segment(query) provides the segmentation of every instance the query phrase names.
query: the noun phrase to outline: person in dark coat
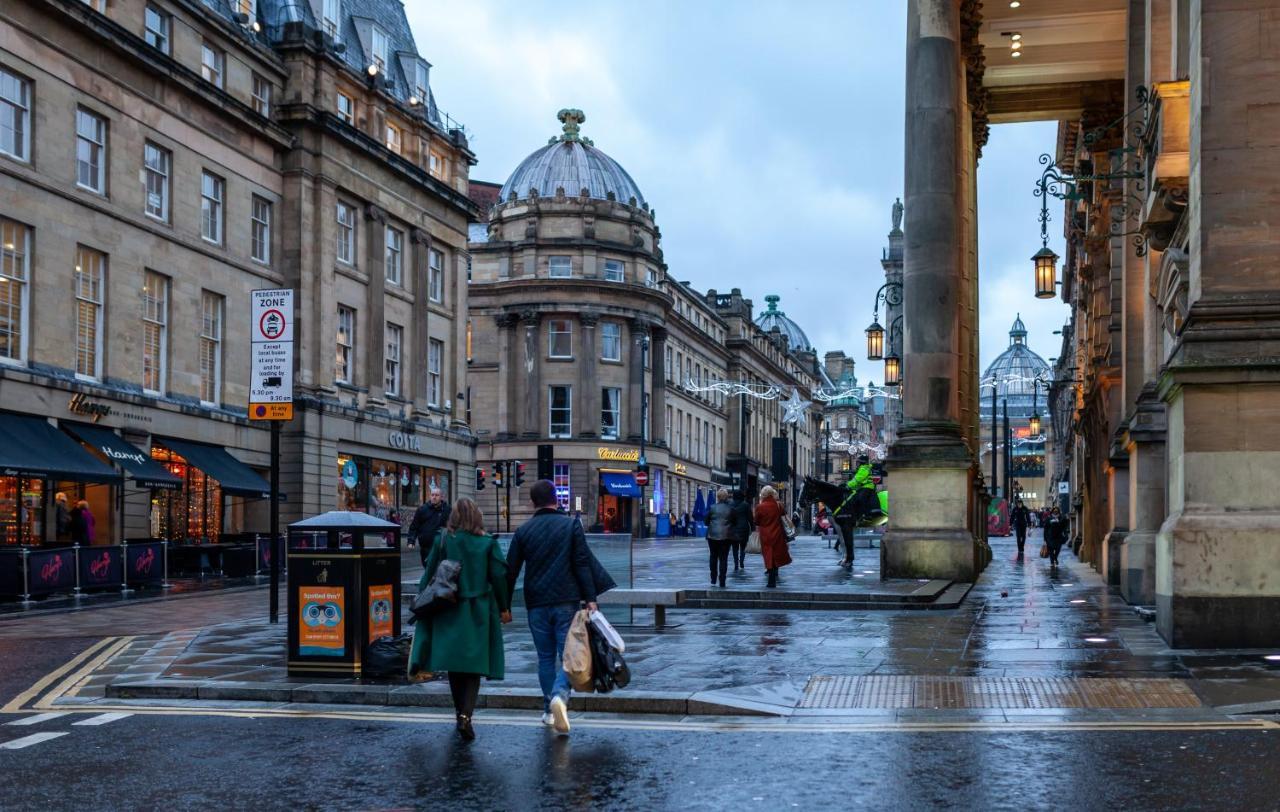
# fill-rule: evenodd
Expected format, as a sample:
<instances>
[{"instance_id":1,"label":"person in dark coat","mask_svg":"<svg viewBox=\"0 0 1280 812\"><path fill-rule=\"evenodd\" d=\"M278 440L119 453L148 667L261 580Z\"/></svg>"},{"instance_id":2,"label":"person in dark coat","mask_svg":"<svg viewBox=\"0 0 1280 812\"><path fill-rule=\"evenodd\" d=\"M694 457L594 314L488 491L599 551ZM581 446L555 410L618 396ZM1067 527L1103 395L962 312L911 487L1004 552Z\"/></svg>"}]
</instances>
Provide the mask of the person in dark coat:
<instances>
[{"instance_id":1,"label":"person in dark coat","mask_svg":"<svg viewBox=\"0 0 1280 812\"><path fill-rule=\"evenodd\" d=\"M774 488L767 486L760 490L760 499L754 511L754 521L759 535L764 565L768 576L767 587L777 588L779 568L792 562L788 549L786 533L782 523L783 510L777 500L777 493Z\"/></svg>"},{"instance_id":2,"label":"person in dark coat","mask_svg":"<svg viewBox=\"0 0 1280 812\"><path fill-rule=\"evenodd\" d=\"M735 570L745 570L745 563L746 547L751 533L754 528L752 517L752 510L741 491L737 491L732 502L732 523L731 536Z\"/></svg>"},{"instance_id":3,"label":"person in dark coat","mask_svg":"<svg viewBox=\"0 0 1280 812\"><path fill-rule=\"evenodd\" d=\"M1067 538L1068 532L1067 520L1061 514L1059 508L1054 507L1045 523L1043 532L1044 536L1044 542L1048 550L1051 568L1057 569L1060 551Z\"/></svg>"},{"instance_id":4,"label":"person in dark coat","mask_svg":"<svg viewBox=\"0 0 1280 812\"><path fill-rule=\"evenodd\" d=\"M429 553L440 530L445 527L449 519L451 511L449 503L443 499L442 492L438 487L432 486L429 491L428 501L417 508L410 523L408 534L410 544L418 544L421 559L425 568Z\"/></svg>"},{"instance_id":5,"label":"person in dark coat","mask_svg":"<svg viewBox=\"0 0 1280 812\"><path fill-rule=\"evenodd\" d=\"M711 584L725 587L729 552L734 542L733 533L733 509L730 503L730 492L726 489L720 489L717 493L717 502L708 510L706 539L708 546Z\"/></svg>"},{"instance_id":6,"label":"person in dark coat","mask_svg":"<svg viewBox=\"0 0 1280 812\"><path fill-rule=\"evenodd\" d=\"M69 540L70 530L70 511L68 507L68 498L65 492L57 492L55 499L55 526L56 540L60 542L65 542Z\"/></svg>"},{"instance_id":7,"label":"person in dark coat","mask_svg":"<svg viewBox=\"0 0 1280 812\"><path fill-rule=\"evenodd\" d=\"M511 622L510 593L506 563L496 538L485 533L482 513L474 501L464 497L453 506L445 531L431 545L418 591L425 589L443 559L461 562L458 605L416 625L409 661L409 673L447 671L456 714L458 733L467 742L475 738L472 722L482 677L492 680L503 680L505 667L502 624Z\"/></svg>"},{"instance_id":8,"label":"person in dark coat","mask_svg":"<svg viewBox=\"0 0 1280 812\"><path fill-rule=\"evenodd\" d=\"M616 585L591 554L580 522L558 510L554 483L540 479L530 487L529 494L536 513L514 533L507 555L508 582L513 592L521 570L525 571L523 586L529 626L538 655L538 676L544 699L543 722L562 734L569 733L568 704L571 688L569 678L562 666L564 644L574 617L584 603L589 610L597 610L596 595Z\"/></svg>"},{"instance_id":9,"label":"person in dark coat","mask_svg":"<svg viewBox=\"0 0 1280 812\"><path fill-rule=\"evenodd\" d=\"M1023 559L1027 530L1031 520L1029 510L1025 505L1022 500L1018 500L1014 509L1011 514L1011 522L1015 531L1018 555L1019 559Z\"/></svg>"},{"instance_id":10,"label":"person in dark coat","mask_svg":"<svg viewBox=\"0 0 1280 812\"><path fill-rule=\"evenodd\" d=\"M95 534L95 519L86 500L80 500L70 512L68 525L72 543L83 546L92 545Z\"/></svg>"}]
</instances>

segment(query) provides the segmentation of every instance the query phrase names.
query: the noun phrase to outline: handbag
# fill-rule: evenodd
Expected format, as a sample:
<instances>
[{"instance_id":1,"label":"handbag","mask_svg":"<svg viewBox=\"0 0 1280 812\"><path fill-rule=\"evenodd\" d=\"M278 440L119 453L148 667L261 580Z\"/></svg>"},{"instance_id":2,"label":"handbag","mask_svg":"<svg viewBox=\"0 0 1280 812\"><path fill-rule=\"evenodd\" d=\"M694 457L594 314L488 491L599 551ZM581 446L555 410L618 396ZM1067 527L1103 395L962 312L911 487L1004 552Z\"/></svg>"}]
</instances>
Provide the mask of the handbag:
<instances>
[{"instance_id":1,"label":"handbag","mask_svg":"<svg viewBox=\"0 0 1280 812\"><path fill-rule=\"evenodd\" d=\"M790 517L784 514L779 517L784 530L785 536L788 543L795 540L797 533L795 526Z\"/></svg>"},{"instance_id":2,"label":"handbag","mask_svg":"<svg viewBox=\"0 0 1280 812\"><path fill-rule=\"evenodd\" d=\"M761 554L762 552L760 538L758 530L753 530L748 539L746 547L746 552L754 554Z\"/></svg>"},{"instance_id":3,"label":"handbag","mask_svg":"<svg viewBox=\"0 0 1280 812\"><path fill-rule=\"evenodd\" d=\"M459 600L459 588L462 565L456 560L445 558L438 563L435 571L426 587L415 596L410 608L415 621L426 620L449 609L456 608ZM442 552L447 555L448 536L443 536L441 542L444 548Z\"/></svg>"},{"instance_id":4,"label":"handbag","mask_svg":"<svg viewBox=\"0 0 1280 812\"><path fill-rule=\"evenodd\" d=\"M1046 542L1041 547L1039 553L1039 558L1049 558L1049 550Z\"/></svg>"}]
</instances>

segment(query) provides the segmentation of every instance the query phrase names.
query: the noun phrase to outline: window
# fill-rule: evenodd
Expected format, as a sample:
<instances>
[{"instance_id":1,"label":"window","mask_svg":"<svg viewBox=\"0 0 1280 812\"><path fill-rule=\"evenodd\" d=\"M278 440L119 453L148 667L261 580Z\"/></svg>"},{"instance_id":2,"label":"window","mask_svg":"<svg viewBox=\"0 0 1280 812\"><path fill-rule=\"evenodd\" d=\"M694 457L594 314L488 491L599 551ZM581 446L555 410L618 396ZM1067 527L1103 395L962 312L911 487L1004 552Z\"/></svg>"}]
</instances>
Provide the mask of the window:
<instances>
[{"instance_id":1,"label":"window","mask_svg":"<svg viewBox=\"0 0 1280 812\"><path fill-rule=\"evenodd\" d=\"M432 248L429 252L429 297L432 302L443 302L444 278L444 253Z\"/></svg>"},{"instance_id":2,"label":"window","mask_svg":"<svg viewBox=\"0 0 1280 812\"><path fill-rule=\"evenodd\" d=\"M396 285L401 285L403 276L402 266L403 248L403 232L391 227L386 227L384 266L386 281Z\"/></svg>"},{"instance_id":3,"label":"window","mask_svg":"<svg viewBox=\"0 0 1280 812\"><path fill-rule=\"evenodd\" d=\"M386 350L384 360L384 389L386 394L397 397L401 395L401 353L403 337L403 327L387 322L386 327Z\"/></svg>"},{"instance_id":4,"label":"window","mask_svg":"<svg viewBox=\"0 0 1280 812\"><path fill-rule=\"evenodd\" d=\"M613 282L620 282L624 281L624 269L622 261L612 260L606 260L604 264L605 266L605 280Z\"/></svg>"},{"instance_id":5,"label":"window","mask_svg":"<svg viewBox=\"0 0 1280 812\"><path fill-rule=\"evenodd\" d=\"M553 469L553 482L559 508L567 513L570 509L571 497L571 489L570 466L566 463L555 463Z\"/></svg>"},{"instance_id":6,"label":"window","mask_svg":"<svg viewBox=\"0 0 1280 812\"><path fill-rule=\"evenodd\" d=\"M105 193L105 174L107 127L105 119L84 109L76 109L77 160L77 185L81 187L101 194Z\"/></svg>"},{"instance_id":7,"label":"window","mask_svg":"<svg viewBox=\"0 0 1280 812\"><path fill-rule=\"evenodd\" d=\"M621 349L622 343L621 324L614 322L603 322L602 327L602 345L601 356L603 360L616 361L621 361Z\"/></svg>"},{"instance_id":8,"label":"window","mask_svg":"<svg viewBox=\"0 0 1280 812\"><path fill-rule=\"evenodd\" d=\"M657 270L653 268L648 268L646 272L646 287L655 288L658 286L658 281Z\"/></svg>"},{"instance_id":9,"label":"window","mask_svg":"<svg viewBox=\"0 0 1280 812\"><path fill-rule=\"evenodd\" d=\"M427 104L430 97L428 83L428 70L426 64L419 60L416 64L414 87L414 95L423 105Z\"/></svg>"},{"instance_id":10,"label":"window","mask_svg":"<svg viewBox=\"0 0 1280 812\"><path fill-rule=\"evenodd\" d=\"M672 373L672 349L669 345L665 347L664 354L664 368L666 381L670 382L673 380Z\"/></svg>"},{"instance_id":11,"label":"window","mask_svg":"<svg viewBox=\"0 0 1280 812\"><path fill-rule=\"evenodd\" d=\"M354 207L342 202L338 202L336 208L337 233L336 242L336 255L338 261L348 264L354 264L356 241L356 211Z\"/></svg>"},{"instance_id":12,"label":"window","mask_svg":"<svg viewBox=\"0 0 1280 812\"><path fill-rule=\"evenodd\" d=\"M107 0L83 0L84 3L95 11L105 14L107 9Z\"/></svg>"},{"instance_id":13,"label":"window","mask_svg":"<svg viewBox=\"0 0 1280 812\"><path fill-rule=\"evenodd\" d=\"M436 178L443 180L447 179L446 161L444 156L438 151L432 150L429 156L429 173Z\"/></svg>"},{"instance_id":14,"label":"window","mask_svg":"<svg viewBox=\"0 0 1280 812\"><path fill-rule=\"evenodd\" d=\"M427 398L429 406L439 406L443 389L442 380L442 373L444 346L442 340L430 339L428 343L428 357L427 361L428 381L428 389Z\"/></svg>"},{"instance_id":15,"label":"window","mask_svg":"<svg viewBox=\"0 0 1280 812\"><path fill-rule=\"evenodd\" d=\"M387 37L385 33L382 29L375 25L372 29L372 56L373 64L376 65L379 71L385 72L386 68L388 43Z\"/></svg>"},{"instance_id":16,"label":"window","mask_svg":"<svg viewBox=\"0 0 1280 812\"><path fill-rule=\"evenodd\" d=\"M223 87L224 80L225 58L225 53L206 40L202 44L201 73L204 79L219 88Z\"/></svg>"},{"instance_id":17,"label":"window","mask_svg":"<svg viewBox=\"0 0 1280 812\"><path fill-rule=\"evenodd\" d=\"M0 217L0 360L21 361L25 359L26 320L28 311L28 294L30 230L27 226Z\"/></svg>"},{"instance_id":18,"label":"window","mask_svg":"<svg viewBox=\"0 0 1280 812\"><path fill-rule=\"evenodd\" d=\"M202 291L201 301L202 317L199 354L200 370L200 397L203 402L213 405L220 404L221 351L224 302L223 296L207 291Z\"/></svg>"},{"instance_id":19,"label":"window","mask_svg":"<svg viewBox=\"0 0 1280 812\"><path fill-rule=\"evenodd\" d=\"M24 161L29 160L30 110L30 84L27 80L0 68L0 153Z\"/></svg>"},{"instance_id":20,"label":"window","mask_svg":"<svg viewBox=\"0 0 1280 812\"><path fill-rule=\"evenodd\" d=\"M548 355L553 358L572 358L572 322L565 319L553 319L549 321L548 348Z\"/></svg>"},{"instance_id":21,"label":"window","mask_svg":"<svg viewBox=\"0 0 1280 812\"><path fill-rule=\"evenodd\" d=\"M341 13L341 0L324 0L323 7L323 29L329 36L336 40L339 38L339 29Z\"/></svg>"},{"instance_id":22,"label":"window","mask_svg":"<svg viewBox=\"0 0 1280 812\"><path fill-rule=\"evenodd\" d=\"M171 29L171 19L169 15L158 8L153 3L146 6L144 17L145 39L148 44L165 54L169 54L171 49L170 33Z\"/></svg>"},{"instance_id":23,"label":"window","mask_svg":"<svg viewBox=\"0 0 1280 812\"><path fill-rule=\"evenodd\" d=\"M256 16L256 0L231 0L231 5L233 13L237 13L246 15L251 19Z\"/></svg>"},{"instance_id":24,"label":"window","mask_svg":"<svg viewBox=\"0 0 1280 812\"><path fill-rule=\"evenodd\" d=\"M205 240L215 243L221 244L223 236L223 205L225 186L225 180L207 171L203 171L201 184L202 236Z\"/></svg>"},{"instance_id":25,"label":"window","mask_svg":"<svg viewBox=\"0 0 1280 812\"><path fill-rule=\"evenodd\" d=\"M270 117L271 97L272 88L267 79L255 73L252 79L252 102L255 112L265 117Z\"/></svg>"},{"instance_id":26,"label":"window","mask_svg":"<svg viewBox=\"0 0 1280 812\"><path fill-rule=\"evenodd\" d=\"M565 385L554 385L549 387L549 437L554 438L567 438L571 436L572 430L572 387Z\"/></svg>"},{"instance_id":27,"label":"window","mask_svg":"<svg viewBox=\"0 0 1280 812\"><path fill-rule=\"evenodd\" d=\"M270 263L271 253L272 203L254 194L251 201L251 255L254 260L266 264Z\"/></svg>"},{"instance_id":28,"label":"window","mask_svg":"<svg viewBox=\"0 0 1280 812\"><path fill-rule=\"evenodd\" d=\"M150 142L145 142L144 148L145 202L144 211L149 216L167 223L169 216L171 154L166 150Z\"/></svg>"},{"instance_id":29,"label":"window","mask_svg":"<svg viewBox=\"0 0 1280 812\"><path fill-rule=\"evenodd\" d=\"M569 278L572 274L571 258L567 256L551 256L549 259L549 275L553 278Z\"/></svg>"},{"instance_id":30,"label":"window","mask_svg":"<svg viewBox=\"0 0 1280 812\"><path fill-rule=\"evenodd\" d=\"M354 126L355 121L354 112L354 103L351 97L342 93L337 93L337 113L339 118L346 124Z\"/></svg>"},{"instance_id":31,"label":"window","mask_svg":"<svg viewBox=\"0 0 1280 812\"><path fill-rule=\"evenodd\" d=\"M165 377L165 361L167 341L167 304L169 281L167 277L148 270L145 275L143 291L143 390L159 393L164 391Z\"/></svg>"},{"instance_id":32,"label":"window","mask_svg":"<svg viewBox=\"0 0 1280 812\"><path fill-rule=\"evenodd\" d=\"M387 122L386 127L386 137L385 144L388 149L397 154L401 154L401 130L395 125Z\"/></svg>"},{"instance_id":33,"label":"window","mask_svg":"<svg viewBox=\"0 0 1280 812\"><path fill-rule=\"evenodd\" d=\"M606 387L601 390L602 394L601 405L601 439L618 439L620 430L621 388Z\"/></svg>"},{"instance_id":34,"label":"window","mask_svg":"<svg viewBox=\"0 0 1280 812\"><path fill-rule=\"evenodd\" d=\"M78 376L96 379L101 376L102 313L106 257L103 253L78 245L75 269L76 320L75 371Z\"/></svg>"},{"instance_id":35,"label":"window","mask_svg":"<svg viewBox=\"0 0 1280 812\"><path fill-rule=\"evenodd\" d=\"M335 381L351 384L353 373L353 354L355 338L355 310L346 307L338 306L338 321L336 341L336 354Z\"/></svg>"}]
</instances>

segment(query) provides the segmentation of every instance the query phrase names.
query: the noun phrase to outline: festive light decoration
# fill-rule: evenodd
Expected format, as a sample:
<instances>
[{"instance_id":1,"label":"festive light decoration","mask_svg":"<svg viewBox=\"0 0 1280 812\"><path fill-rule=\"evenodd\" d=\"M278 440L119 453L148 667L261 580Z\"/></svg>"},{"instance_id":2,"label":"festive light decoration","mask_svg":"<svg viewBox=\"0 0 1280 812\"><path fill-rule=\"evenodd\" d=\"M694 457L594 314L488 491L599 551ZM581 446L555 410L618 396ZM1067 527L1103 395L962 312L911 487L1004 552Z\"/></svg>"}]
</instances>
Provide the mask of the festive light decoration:
<instances>
[{"instance_id":1,"label":"festive light decoration","mask_svg":"<svg viewBox=\"0 0 1280 812\"><path fill-rule=\"evenodd\" d=\"M769 384L745 384L736 382L722 381L705 384L699 384L690 378L681 387L688 393L718 393L729 397L746 396L764 400L777 400L783 398L786 392L786 388ZM866 399L874 397L883 397L896 399L901 396L895 391L872 386L838 389L818 388L810 393L811 400L826 403L856 397Z\"/></svg>"}]
</instances>

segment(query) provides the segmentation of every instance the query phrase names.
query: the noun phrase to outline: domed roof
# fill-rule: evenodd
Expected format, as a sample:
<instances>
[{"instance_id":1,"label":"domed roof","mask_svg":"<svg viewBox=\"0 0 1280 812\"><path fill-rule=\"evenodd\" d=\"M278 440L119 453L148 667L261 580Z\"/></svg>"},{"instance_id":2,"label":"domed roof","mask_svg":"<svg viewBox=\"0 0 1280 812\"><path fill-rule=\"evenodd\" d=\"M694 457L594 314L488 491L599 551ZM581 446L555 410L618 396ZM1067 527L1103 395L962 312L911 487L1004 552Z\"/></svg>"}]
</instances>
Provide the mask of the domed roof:
<instances>
[{"instance_id":1,"label":"domed roof","mask_svg":"<svg viewBox=\"0 0 1280 812\"><path fill-rule=\"evenodd\" d=\"M755 324L763 331L768 332L777 327L783 335L788 338L790 349L794 351L814 351L810 342L803 330L782 311L777 306L781 296L770 294L765 297L768 306L766 311L758 316L755 320Z\"/></svg>"},{"instance_id":2,"label":"domed roof","mask_svg":"<svg viewBox=\"0 0 1280 812\"><path fill-rule=\"evenodd\" d=\"M1010 342L1008 348L995 359L983 374L983 381L995 380L997 387L996 398L1009 398L1010 413L1026 411L1028 415L1036 404L1032 403L1036 388L1035 380L1040 380L1040 408L1047 409L1047 383L1052 377L1050 365L1026 344L1027 329L1018 314L1010 330ZM983 407L989 410L990 388L983 388Z\"/></svg>"},{"instance_id":3,"label":"domed roof","mask_svg":"<svg viewBox=\"0 0 1280 812\"><path fill-rule=\"evenodd\" d=\"M532 188L541 197L553 197L560 188L570 197L578 197L585 188L589 197L602 200L609 199L610 194L621 203L629 203L633 197L637 206L644 205L643 195L627 172L615 161L602 151L594 147L593 142L579 134L580 125L586 121L585 113L576 109L561 109L557 116L563 124L563 134L552 138L547 145L535 151L520 163L500 190L500 201L506 201L514 191L517 198L527 198Z\"/></svg>"}]
</instances>

